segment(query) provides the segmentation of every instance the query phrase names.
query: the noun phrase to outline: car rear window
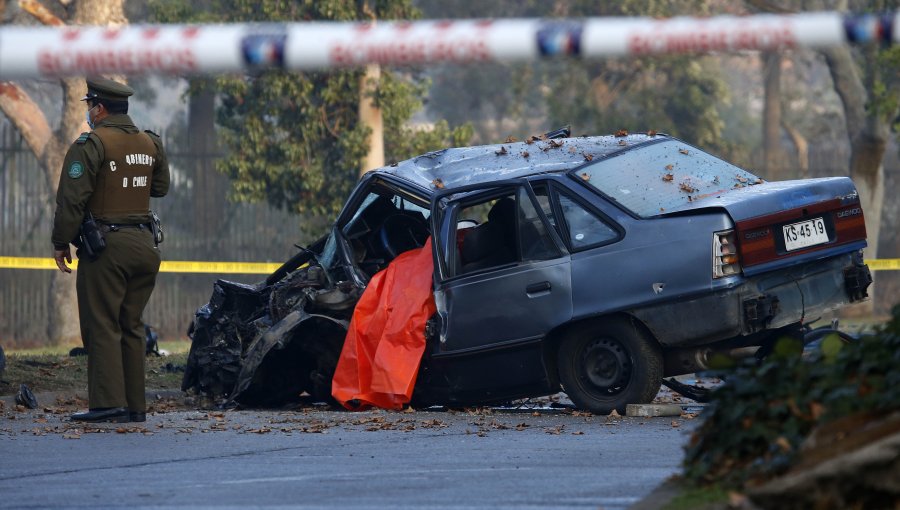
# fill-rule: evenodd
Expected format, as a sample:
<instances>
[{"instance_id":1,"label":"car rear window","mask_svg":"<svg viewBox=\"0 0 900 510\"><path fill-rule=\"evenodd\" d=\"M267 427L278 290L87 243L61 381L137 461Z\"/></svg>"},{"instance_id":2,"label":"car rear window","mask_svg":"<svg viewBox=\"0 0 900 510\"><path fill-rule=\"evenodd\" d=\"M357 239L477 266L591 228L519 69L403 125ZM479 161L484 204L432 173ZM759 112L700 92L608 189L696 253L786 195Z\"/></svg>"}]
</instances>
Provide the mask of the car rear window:
<instances>
[{"instance_id":1,"label":"car rear window","mask_svg":"<svg viewBox=\"0 0 900 510\"><path fill-rule=\"evenodd\" d=\"M577 170L576 175L598 190L638 216L650 217L682 209L687 205L710 197L719 196L733 189L763 182L758 176L677 140L667 140L661 142L625 151Z\"/></svg>"}]
</instances>

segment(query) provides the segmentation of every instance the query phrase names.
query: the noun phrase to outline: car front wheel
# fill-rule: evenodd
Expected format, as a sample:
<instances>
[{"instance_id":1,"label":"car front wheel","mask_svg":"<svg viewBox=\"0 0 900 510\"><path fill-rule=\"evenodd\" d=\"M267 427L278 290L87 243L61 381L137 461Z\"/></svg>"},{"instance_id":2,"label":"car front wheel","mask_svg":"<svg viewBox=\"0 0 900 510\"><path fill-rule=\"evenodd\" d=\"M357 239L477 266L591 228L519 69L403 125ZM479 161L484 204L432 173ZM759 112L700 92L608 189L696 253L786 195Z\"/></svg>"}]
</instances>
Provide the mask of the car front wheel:
<instances>
[{"instance_id":1,"label":"car front wheel","mask_svg":"<svg viewBox=\"0 0 900 510\"><path fill-rule=\"evenodd\" d=\"M659 391L663 374L663 360L660 346L645 328L632 320L611 319L579 327L572 332L561 342L558 354L559 375L565 392L578 408L597 414L608 414L614 409L624 415L627 403L650 403Z\"/></svg>"}]
</instances>

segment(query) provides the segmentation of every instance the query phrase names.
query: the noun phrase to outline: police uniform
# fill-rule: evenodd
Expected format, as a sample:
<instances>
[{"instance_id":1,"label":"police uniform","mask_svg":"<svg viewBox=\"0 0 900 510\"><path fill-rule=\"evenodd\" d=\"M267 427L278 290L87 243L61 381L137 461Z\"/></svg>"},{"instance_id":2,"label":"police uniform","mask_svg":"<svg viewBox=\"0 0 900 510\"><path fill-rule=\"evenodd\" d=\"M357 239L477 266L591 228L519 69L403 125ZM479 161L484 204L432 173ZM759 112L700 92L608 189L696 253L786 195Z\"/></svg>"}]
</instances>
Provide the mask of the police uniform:
<instances>
[{"instance_id":1,"label":"police uniform","mask_svg":"<svg viewBox=\"0 0 900 510\"><path fill-rule=\"evenodd\" d=\"M160 138L150 131L141 132L126 113L109 113L73 143L65 156L57 193L52 242L56 250L65 250L78 236L82 222L89 213L96 220L105 236L106 248L93 259L85 257L83 247L78 250L79 263L76 284L82 340L88 353L88 387L90 412L71 416L77 421L143 421L145 412L144 365L145 344L142 314L154 287L160 263L160 255L150 228L149 198L165 196L169 187L169 166ZM107 79L87 79L88 93L83 100L94 102L100 100L125 101L134 93L130 87Z\"/></svg>"}]
</instances>

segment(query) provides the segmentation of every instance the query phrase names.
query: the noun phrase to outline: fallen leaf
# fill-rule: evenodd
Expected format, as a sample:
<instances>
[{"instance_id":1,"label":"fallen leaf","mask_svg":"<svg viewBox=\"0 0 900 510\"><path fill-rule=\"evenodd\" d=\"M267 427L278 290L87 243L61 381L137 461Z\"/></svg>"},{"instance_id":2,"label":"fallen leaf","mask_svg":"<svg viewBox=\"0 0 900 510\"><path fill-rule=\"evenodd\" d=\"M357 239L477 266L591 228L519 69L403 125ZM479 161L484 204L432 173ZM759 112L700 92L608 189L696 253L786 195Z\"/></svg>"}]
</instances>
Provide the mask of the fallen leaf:
<instances>
[{"instance_id":1,"label":"fallen leaf","mask_svg":"<svg viewBox=\"0 0 900 510\"><path fill-rule=\"evenodd\" d=\"M616 418L622 416L616 411L618 410L614 409L609 413L608 417Z\"/></svg>"},{"instance_id":2,"label":"fallen leaf","mask_svg":"<svg viewBox=\"0 0 900 510\"><path fill-rule=\"evenodd\" d=\"M628 143L624 140L620 140L618 143L619 146L626 146L627 144Z\"/></svg>"},{"instance_id":3,"label":"fallen leaf","mask_svg":"<svg viewBox=\"0 0 900 510\"><path fill-rule=\"evenodd\" d=\"M673 166L672 164L669 164L665 166L665 169L669 171L672 171L674 167Z\"/></svg>"},{"instance_id":4,"label":"fallen leaf","mask_svg":"<svg viewBox=\"0 0 900 510\"><path fill-rule=\"evenodd\" d=\"M534 143L534 142L538 140L538 138L534 136L531 137L526 139L525 142L526 144L530 145Z\"/></svg>"},{"instance_id":5,"label":"fallen leaf","mask_svg":"<svg viewBox=\"0 0 900 510\"><path fill-rule=\"evenodd\" d=\"M671 423L671 426L674 428L680 427L681 423L679 421L675 420L674 419Z\"/></svg>"},{"instance_id":6,"label":"fallen leaf","mask_svg":"<svg viewBox=\"0 0 900 510\"><path fill-rule=\"evenodd\" d=\"M510 135L506 138L505 143L514 143L518 141L515 137Z\"/></svg>"},{"instance_id":7,"label":"fallen leaf","mask_svg":"<svg viewBox=\"0 0 900 510\"><path fill-rule=\"evenodd\" d=\"M628 131L623 129L619 129L615 134L615 137L624 137L628 136Z\"/></svg>"},{"instance_id":8,"label":"fallen leaf","mask_svg":"<svg viewBox=\"0 0 900 510\"><path fill-rule=\"evenodd\" d=\"M728 495L729 502L728 505L729 508L745 508L748 502L747 496L736 492L731 491Z\"/></svg>"},{"instance_id":9,"label":"fallen leaf","mask_svg":"<svg viewBox=\"0 0 900 510\"><path fill-rule=\"evenodd\" d=\"M810 413L814 421L818 421L818 420L826 410L825 406L817 402L811 402L810 405Z\"/></svg>"},{"instance_id":10,"label":"fallen leaf","mask_svg":"<svg viewBox=\"0 0 900 510\"><path fill-rule=\"evenodd\" d=\"M574 145L569 147L568 151L573 154L577 152L577 150Z\"/></svg>"},{"instance_id":11,"label":"fallen leaf","mask_svg":"<svg viewBox=\"0 0 900 510\"><path fill-rule=\"evenodd\" d=\"M550 140L549 143L552 148L558 148L563 146L564 145L563 142L562 142L555 140Z\"/></svg>"},{"instance_id":12,"label":"fallen leaf","mask_svg":"<svg viewBox=\"0 0 900 510\"><path fill-rule=\"evenodd\" d=\"M524 158L529 158L530 155L528 151L524 151L522 154Z\"/></svg>"},{"instance_id":13,"label":"fallen leaf","mask_svg":"<svg viewBox=\"0 0 900 510\"><path fill-rule=\"evenodd\" d=\"M497 151L495 151L495 154L498 155L506 155L508 152L505 146L501 146L501 148Z\"/></svg>"},{"instance_id":14,"label":"fallen leaf","mask_svg":"<svg viewBox=\"0 0 900 510\"><path fill-rule=\"evenodd\" d=\"M587 161L592 161L593 157L595 157L591 154L585 153L583 153L584 159Z\"/></svg>"},{"instance_id":15,"label":"fallen leaf","mask_svg":"<svg viewBox=\"0 0 900 510\"><path fill-rule=\"evenodd\" d=\"M774 441L783 452L789 452L793 449L790 443L784 436L780 436Z\"/></svg>"},{"instance_id":16,"label":"fallen leaf","mask_svg":"<svg viewBox=\"0 0 900 510\"><path fill-rule=\"evenodd\" d=\"M403 410L404 413L414 413L417 411L412 407L410 406Z\"/></svg>"},{"instance_id":17,"label":"fallen leaf","mask_svg":"<svg viewBox=\"0 0 900 510\"><path fill-rule=\"evenodd\" d=\"M679 187L683 191L689 193L693 193L697 191L699 191L695 188L687 181L684 182L680 183Z\"/></svg>"},{"instance_id":18,"label":"fallen leaf","mask_svg":"<svg viewBox=\"0 0 900 510\"><path fill-rule=\"evenodd\" d=\"M582 431L576 431L571 433L573 434L571 435L584 435L584 432Z\"/></svg>"},{"instance_id":19,"label":"fallen leaf","mask_svg":"<svg viewBox=\"0 0 900 510\"><path fill-rule=\"evenodd\" d=\"M739 182L743 183L747 183L748 181L748 179L741 176L736 176L736 178Z\"/></svg>"},{"instance_id":20,"label":"fallen leaf","mask_svg":"<svg viewBox=\"0 0 900 510\"><path fill-rule=\"evenodd\" d=\"M528 424L523 422L515 426L515 430L520 431L522 431L529 427L529 425Z\"/></svg>"},{"instance_id":21,"label":"fallen leaf","mask_svg":"<svg viewBox=\"0 0 900 510\"><path fill-rule=\"evenodd\" d=\"M762 178L758 178L755 182L754 180L754 184L760 184L764 183L764 180Z\"/></svg>"},{"instance_id":22,"label":"fallen leaf","mask_svg":"<svg viewBox=\"0 0 900 510\"><path fill-rule=\"evenodd\" d=\"M653 130L649 130L648 132L647 130L647 135L652 137L657 135L657 131Z\"/></svg>"},{"instance_id":23,"label":"fallen leaf","mask_svg":"<svg viewBox=\"0 0 900 510\"><path fill-rule=\"evenodd\" d=\"M666 182L670 182L673 181L674 177L673 174L669 173L667 173L663 175L662 180Z\"/></svg>"},{"instance_id":24,"label":"fallen leaf","mask_svg":"<svg viewBox=\"0 0 900 510\"><path fill-rule=\"evenodd\" d=\"M74 434L63 434L63 436L61 436L65 439L81 439L81 435L80 434L76 434L72 433Z\"/></svg>"},{"instance_id":25,"label":"fallen leaf","mask_svg":"<svg viewBox=\"0 0 900 510\"><path fill-rule=\"evenodd\" d=\"M679 153L686 155L690 154L688 153L690 152L686 149L681 149L680 148Z\"/></svg>"},{"instance_id":26,"label":"fallen leaf","mask_svg":"<svg viewBox=\"0 0 900 510\"><path fill-rule=\"evenodd\" d=\"M590 180L590 176L588 173L584 172L585 173L581 173L580 176L583 180L588 181Z\"/></svg>"},{"instance_id":27,"label":"fallen leaf","mask_svg":"<svg viewBox=\"0 0 900 510\"><path fill-rule=\"evenodd\" d=\"M444 184L440 178L437 178L432 181L432 185L436 188L438 189L442 189L444 188Z\"/></svg>"},{"instance_id":28,"label":"fallen leaf","mask_svg":"<svg viewBox=\"0 0 900 510\"><path fill-rule=\"evenodd\" d=\"M542 415L537 411L534 411L532 414L532 416L538 417Z\"/></svg>"}]
</instances>

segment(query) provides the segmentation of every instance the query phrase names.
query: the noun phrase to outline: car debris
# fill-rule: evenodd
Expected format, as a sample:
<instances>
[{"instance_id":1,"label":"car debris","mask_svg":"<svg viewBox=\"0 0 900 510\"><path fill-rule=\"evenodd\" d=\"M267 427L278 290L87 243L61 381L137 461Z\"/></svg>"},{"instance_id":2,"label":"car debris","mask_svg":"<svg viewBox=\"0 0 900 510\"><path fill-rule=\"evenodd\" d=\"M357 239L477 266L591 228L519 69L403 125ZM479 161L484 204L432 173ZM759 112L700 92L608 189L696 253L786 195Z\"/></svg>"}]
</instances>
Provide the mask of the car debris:
<instances>
[{"instance_id":1,"label":"car debris","mask_svg":"<svg viewBox=\"0 0 900 510\"><path fill-rule=\"evenodd\" d=\"M487 405L565 392L578 408L598 414L624 413L627 404L651 402L666 377L708 370L710 358L762 355L783 335L802 336L806 325L827 312L866 298L871 276L861 254L867 239L857 190L846 176L771 183L675 138L657 132L571 138L562 130L522 141L430 152L365 174L327 234L299 252L263 281L252 285L217 280L209 303L199 309L187 334L193 339L181 389L199 391L227 404L278 406L302 400L331 401L332 380L356 304L372 277L403 253L431 242L434 262L431 290L437 310L418 333L424 346L411 402L415 407ZM740 188L719 179L732 174ZM672 186L675 159L680 186ZM535 141L542 149L523 156Z\"/></svg>"}]
</instances>

